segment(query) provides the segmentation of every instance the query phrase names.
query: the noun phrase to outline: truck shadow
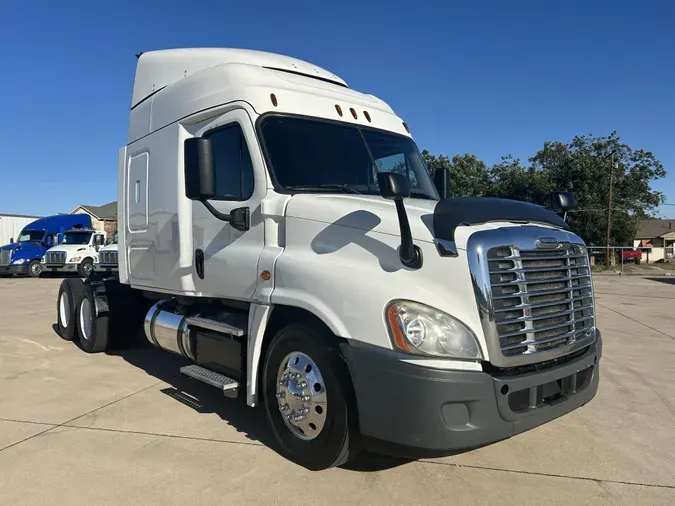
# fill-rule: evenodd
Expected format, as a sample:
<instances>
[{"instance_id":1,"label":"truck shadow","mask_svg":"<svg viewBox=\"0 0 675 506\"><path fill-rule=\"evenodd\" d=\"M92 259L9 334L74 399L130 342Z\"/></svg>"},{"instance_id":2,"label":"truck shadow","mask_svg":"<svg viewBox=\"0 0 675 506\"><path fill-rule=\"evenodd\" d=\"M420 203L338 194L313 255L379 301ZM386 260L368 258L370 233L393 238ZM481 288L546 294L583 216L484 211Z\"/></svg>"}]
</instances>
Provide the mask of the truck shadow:
<instances>
[{"instance_id":1,"label":"truck shadow","mask_svg":"<svg viewBox=\"0 0 675 506\"><path fill-rule=\"evenodd\" d=\"M149 375L167 384L160 389L161 393L201 414L215 414L248 439L252 445L263 445L279 453L278 447L268 424L262 406L251 408L246 405L244 396L234 399L226 398L215 388L190 378L185 377L179 373L180 367L191 364L187 360L155 348L149 344L142 341L133 348L107 351L107 355L119 357L131 365L144 371ZM346 471L367 472L374 472L391 469L415 461L411 458L397 458L363 452L355 460L341 467ZM214 441L242 444L236 441L216 439ZM52 329L58 335L58 324L53 324Z\"/></svg>"},{"instance_id":2,"label":"truck shadow","mask_svg":"<svg viewBox=\"0 0 675 506\"><path fill-rule=\"evenodd\" d=\"M672 285L675 285L675 277L649 277L648 280L659 282Z\"/></svg>"}]
</instances>

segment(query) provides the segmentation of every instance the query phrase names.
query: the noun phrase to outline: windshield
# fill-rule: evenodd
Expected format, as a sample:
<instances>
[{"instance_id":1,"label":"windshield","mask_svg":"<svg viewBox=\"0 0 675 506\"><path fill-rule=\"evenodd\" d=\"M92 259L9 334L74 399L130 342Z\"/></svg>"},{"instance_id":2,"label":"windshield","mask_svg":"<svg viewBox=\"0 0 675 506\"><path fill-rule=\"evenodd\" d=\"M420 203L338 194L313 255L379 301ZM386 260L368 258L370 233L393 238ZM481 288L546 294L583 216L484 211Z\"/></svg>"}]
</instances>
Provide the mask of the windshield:
<instances>
[{"instance_id":1,"label":"windshield","mask_svg":"<svg viewBox=\"0 0 675 506\"><path fill-rule=\"evenodd\" d=\"M42 241L45 232L40 230L24 230L20 234L16 242Z\"/></svg>"},{"instance_id":2,"label":"windshield","mask_svg":"<svg viewBox=\"0 0 675 506\"><path fill-rule=\"evenodd\" d=\"M377 172L394 172L406 175L410 181L411 197L438 200L438 195L416 145L411 138L384 131L345 124L295 117L268 116L262 120L261 130L270 166L279 185L294 191L329 191L338 192L346 190L351 193L380 194L377 179Z\"/></svg>"},{"instance_id":3,"label":"windshield","mask_svg":"<svg viewBox=\"0 0 675 506\"><path fill-rule=\"evenodd\" d=\"M84 245L88 244L92 234L91 232L66 232L61 243L62 244L80 244Z\"/></svg>"}]
</instances>

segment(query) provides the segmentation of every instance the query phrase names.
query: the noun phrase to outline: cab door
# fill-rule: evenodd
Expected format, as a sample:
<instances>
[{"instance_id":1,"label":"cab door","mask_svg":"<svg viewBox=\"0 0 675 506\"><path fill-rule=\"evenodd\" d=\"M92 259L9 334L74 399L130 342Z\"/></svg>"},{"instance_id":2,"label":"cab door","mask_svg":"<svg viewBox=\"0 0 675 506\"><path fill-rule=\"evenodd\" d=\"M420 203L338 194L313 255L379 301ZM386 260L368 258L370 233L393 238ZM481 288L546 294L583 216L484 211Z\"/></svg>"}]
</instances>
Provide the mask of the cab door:
<instances>
[{"instance_id":1,"label":"cab door","mask_svg":"<svg viewBox=\"0 0 675 506\"><path fill-rule=\"evenodd\" d=\"M213 216L200 201L192 202L193 260L193 278L196 291L206 296L244 300L252 300L258 280L257 265L264 246L264 233L260 204L266 193L266 180L262 159L250 117L244 109L237 109L226 113L196 135L211 139L215 166L216 196L208 201L218 212L228 213L237 208L248 207L250 215L250 229L243 231L239 230Z\"/></svg>"}]
</instances>

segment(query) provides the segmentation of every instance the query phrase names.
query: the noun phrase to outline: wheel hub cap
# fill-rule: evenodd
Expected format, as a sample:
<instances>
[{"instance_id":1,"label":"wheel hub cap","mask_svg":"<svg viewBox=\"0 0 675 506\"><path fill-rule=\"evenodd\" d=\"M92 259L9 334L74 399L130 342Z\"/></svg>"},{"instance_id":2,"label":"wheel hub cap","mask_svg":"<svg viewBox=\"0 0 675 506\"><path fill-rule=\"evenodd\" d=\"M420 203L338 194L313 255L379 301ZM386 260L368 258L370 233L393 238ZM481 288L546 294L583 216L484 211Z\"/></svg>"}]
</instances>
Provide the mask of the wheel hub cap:
<instances>
[{"instance_id":1,"label":"wheel hub cap","mask_svg":"<svg viewBox=\"0 0 675 506\"><path fill-rule=\"evenodd\" d=\"M325 383L319 369L310 357L300 352L292 352L283 360L278 372L277 381L277 399L282 418L291 432L299 438L305 440L315 439L320 433L326 422L327 406Z\"/></svg>"}]
</instances>

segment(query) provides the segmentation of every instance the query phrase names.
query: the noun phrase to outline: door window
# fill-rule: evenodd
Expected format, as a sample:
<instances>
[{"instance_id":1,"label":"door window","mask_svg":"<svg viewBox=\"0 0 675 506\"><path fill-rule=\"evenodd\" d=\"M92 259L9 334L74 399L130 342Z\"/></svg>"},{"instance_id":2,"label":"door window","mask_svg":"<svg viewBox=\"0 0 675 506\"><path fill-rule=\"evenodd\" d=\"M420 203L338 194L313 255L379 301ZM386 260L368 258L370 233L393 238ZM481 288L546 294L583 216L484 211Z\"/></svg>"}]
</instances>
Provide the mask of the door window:
<instances>
[{"instance_id":1,"label":"door window","mask_svg":"<svg viewBox=\"0 0 675 506\"><path fill-rule=\"evenodd\" d=\"M222 128L208 133L203 137L211 139L214 158L216 190L215 200L248 200L253 194L253 168L248 148L242 130L238 123L234 123Z\"/></svg>"}]
</instances>

